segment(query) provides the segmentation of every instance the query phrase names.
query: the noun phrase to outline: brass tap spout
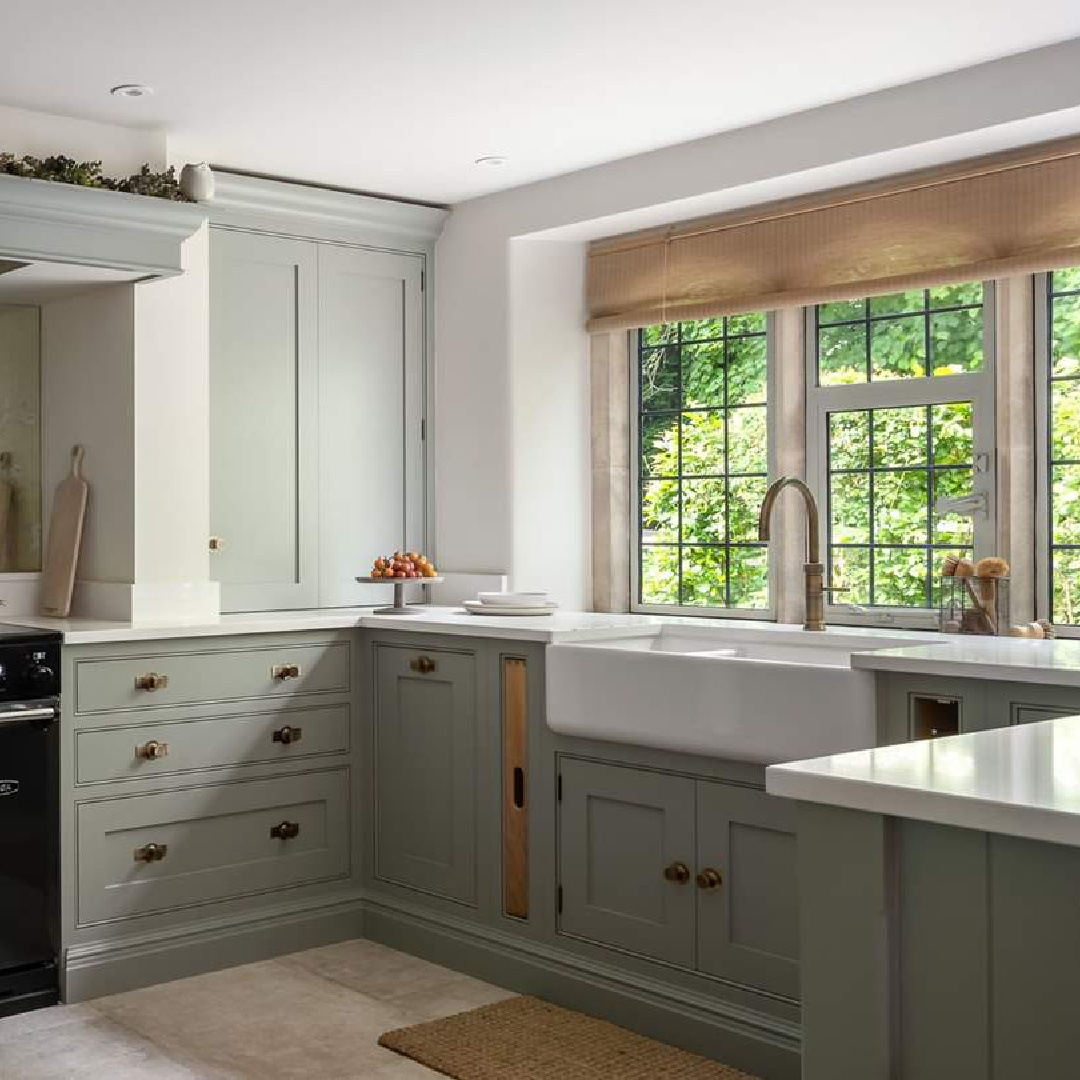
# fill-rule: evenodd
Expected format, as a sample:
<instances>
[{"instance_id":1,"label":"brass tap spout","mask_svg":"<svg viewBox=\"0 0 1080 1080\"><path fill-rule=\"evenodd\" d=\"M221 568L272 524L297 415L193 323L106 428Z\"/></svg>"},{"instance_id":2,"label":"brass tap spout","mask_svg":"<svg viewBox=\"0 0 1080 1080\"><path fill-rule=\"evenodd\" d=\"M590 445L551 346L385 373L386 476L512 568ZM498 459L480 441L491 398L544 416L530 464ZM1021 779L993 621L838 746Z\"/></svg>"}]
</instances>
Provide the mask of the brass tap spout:
<instances>
[{"instance_id":1,"label":"brass tap spout","mask_svg":"<svg viewBox=\"0 0 1080 1080\"><path fill-rule=\"evenodd\" d=\"M804 566L806 616L803 629L809 631L821 631L825 630L824 597L826 592L833 591L824 586L823 575L823 566L820 560L819 513L816 501L808 486L800 479L785 475L769 486L763 501L759 517L759 539L766 543L770 538L770 521L774 505L781 491L791 485L799 491L805 504L807 520L807 560Z\"/></svg>"}]
</instances>

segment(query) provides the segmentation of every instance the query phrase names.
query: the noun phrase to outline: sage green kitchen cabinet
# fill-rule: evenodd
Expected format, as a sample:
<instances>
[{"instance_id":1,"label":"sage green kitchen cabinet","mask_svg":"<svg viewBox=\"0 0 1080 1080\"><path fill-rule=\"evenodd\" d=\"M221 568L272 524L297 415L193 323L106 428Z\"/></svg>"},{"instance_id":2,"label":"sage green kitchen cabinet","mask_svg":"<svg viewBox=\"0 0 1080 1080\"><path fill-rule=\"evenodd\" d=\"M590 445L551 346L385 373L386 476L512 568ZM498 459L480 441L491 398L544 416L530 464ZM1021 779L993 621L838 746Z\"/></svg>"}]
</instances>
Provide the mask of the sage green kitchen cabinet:
<instances>
[{"instance_id":1,"label":"sage green kitchen cabinet","mask_svg":"<svg viewBox=\"0 0 1080 1080\"><path fill-rule=\"evenodd\" d=\"M560 932L794 999L798 993L798 902L795 825L790 805L755 788L567 757L559 764L559 840Z\"/></svg>"},{"instance_id":2,"label":"sage green kitchen cabinet","mask_svg":"<svg viewBox=\"0 0 1080 1080\"><path fill-rule=\"evenodd\" d=\"M560 932L615 946L646 956L689 967L695 962L695 892L693 882L694 780L593 762L564 759L560 767L559 882L561 889Z\"/></svg>"},{"instance_id":3,"label":"sage green kitchen cabinet","mask_svg":"<svg viewBox=\"0 0 1080 1080\"><path fill-rule=\"evenodd\" d=\"M424 251L388 250L217 227L211 229L210 344L212 573L222 586L222 610L239 611L374 604L386 600L386 589L356 582L379 553L425 547L425 353L427 336Z\"/></svg>"},{"instance_id":4,"label":"sage green kitchen cabinet","mask_svg":"<svg viewBox=\"0 0 1080 1080\"><path fill-rule=\"evenodd\" d=\"M756 789L705 781L697 781L697 875L703 875L697 890L698 968L703 972L794 998L799 994L799 918L795 813L790 801L776 798Z\"/></svg>"},{"instance_id":5,"label":"sage green kitchen cabinet","mask_svg":"<svg viewBox=\"0 0 1080 1080\"><path fill-rule=\"evenodd\" d=\"M220 542L212 554L211 573L221 584L222 608L230 611L315 607L318 597L318 365L317 246L310 242L279 236L213 228L210 241L210 529Z\"/></svg>"},{"instance_id":6,"label":"sage green kitchen cabinet","mask_svg":"<svg viewBox=\"0 0 1080 1080\"><path fill-rule=\"evenodd\" d=\"M423 390L424 308L422 287L423 255L319 244L319 607L387 603L386 586L358 584L355 576L366 573L377 554L424 548Z\"/></svg>"},{"instance_id":7,"label":"sage green kitchen cabinet","mask_svg":"<svg viewBox=\"0 0 1080 1080\"><path fill-rule=\"evenodd\" d=\"M479 716L477 706L477 657L472 651L376 643L374 647L375 845L374 874L380 880L472 906L477 904L477 745Z\"/></svg>"}]
</instances>

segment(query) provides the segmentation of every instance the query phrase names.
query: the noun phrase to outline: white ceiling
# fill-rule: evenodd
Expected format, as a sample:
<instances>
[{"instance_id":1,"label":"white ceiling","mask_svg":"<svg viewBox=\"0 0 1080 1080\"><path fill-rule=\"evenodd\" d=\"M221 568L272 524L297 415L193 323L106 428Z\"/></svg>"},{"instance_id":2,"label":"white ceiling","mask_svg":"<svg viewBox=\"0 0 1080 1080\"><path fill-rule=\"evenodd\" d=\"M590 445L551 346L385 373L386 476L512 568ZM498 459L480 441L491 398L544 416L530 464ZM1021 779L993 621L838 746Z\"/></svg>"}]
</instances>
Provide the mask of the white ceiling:
<instances>
[{"instance_id":1,"label":"white ceiling","mask_svg":"<svg viewBox=\"0 0 1080 1080\"><path fill-rule=\"evenodd\" d=\"M448 203L1022 51L1080 35L1080 4L1072 0L910 0L889 5L866 0L573 0L301 0L182 0L3 0L4 63L0 66L0 103L133 126L166 128L171 153L260 172ZM151 99L111 99L109 86L144 81L157 90ZM476 166L473 159L495 153L510 158L500 170Z\"/></svg>"}]
</instances>

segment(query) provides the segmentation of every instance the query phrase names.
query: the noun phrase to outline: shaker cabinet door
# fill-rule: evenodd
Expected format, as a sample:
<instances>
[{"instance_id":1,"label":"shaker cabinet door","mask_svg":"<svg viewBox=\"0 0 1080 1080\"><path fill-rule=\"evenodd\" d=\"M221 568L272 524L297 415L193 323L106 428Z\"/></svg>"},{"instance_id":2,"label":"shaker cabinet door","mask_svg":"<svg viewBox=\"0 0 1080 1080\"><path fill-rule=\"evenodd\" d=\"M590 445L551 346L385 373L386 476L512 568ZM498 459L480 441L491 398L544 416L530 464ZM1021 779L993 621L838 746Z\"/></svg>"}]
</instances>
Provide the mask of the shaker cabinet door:
<instances>
[{"instance_id":1,"label":"shaker cabinet door","mask_svg":"<svg viewBox=\"0 0 1080 1080\"><path fill-rule=\"evenodd\" d=\"M210 343L211 535L220 538L220 548L211 552L211 574L221 585L223 611L240 611L312 607L318 602L318 529L316 244L282 237L216 228L211 231Z\"/></svg>"},{"instance_id":2,"label":"shaker cabinet door","mask_svg":"<svg viewBox=\"0 0 1080 1080\"><path fill-rule=\"evenodd\" d=\"M694 780L639 769L564 758L560 766L559 871L563 905L558 924L561 932L679 965L694 966Z\"/></svg>"},{"instance_id":3,"label":"shaker cabinet door","mask_svg":"<svg viewBox=\"0 0 1080 1080\"><path fill-rule=\"evenodd\" d=\"M349 606L389 602L386 586L357 584L355 576L369 572L374 557L398 550L423 549L424 482L422 455L424 312L421 285L423 256L320 244L319 271L320 607Z\"/></svg>"},{"instance_id":4,"label":"shaker cabinet door","mask_svg":"<svg viewBox=\"0 0 1080 1080\"><path fill-rule=\"evenodd\" d=\"M375 873L380 879L475 906L477 898L476 819L477 787L477 725L476 658L472 653L375 645Z\"/></svg>"},{"instance_id":5,"label":"shaker cabinet door","mask_svg":"<svg viewBox=\"0 0 1080 1080\"><path fill-rule=\"evenodd\" d=\"M699 780L697 787L697 857L698 967L700 971L794 998L799 994L799 955L797 861L794 805L759 790Z\"/></svg>"}]
</instances>

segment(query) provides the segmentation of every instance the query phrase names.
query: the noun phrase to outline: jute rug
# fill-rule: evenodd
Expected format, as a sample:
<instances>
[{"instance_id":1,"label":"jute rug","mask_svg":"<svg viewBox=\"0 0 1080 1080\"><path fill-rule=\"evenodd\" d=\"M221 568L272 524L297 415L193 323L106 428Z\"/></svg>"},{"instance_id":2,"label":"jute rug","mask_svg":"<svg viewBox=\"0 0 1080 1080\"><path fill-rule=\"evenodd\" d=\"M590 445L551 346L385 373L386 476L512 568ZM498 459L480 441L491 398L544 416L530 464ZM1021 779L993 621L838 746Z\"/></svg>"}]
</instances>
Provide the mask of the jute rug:
<instances>
[{"instance_id":1,"label":"jute rug","mask_svg":"<svg viewBox=\"0 0 1080 1080\"><path fill-rule=\"evenodd\" d=\"M612 1024L523 995L457 1015L382 1034L379 1044L456 1080L756 1080L748 1074L626 1030Z\"/></svg>"}]
</instances>

